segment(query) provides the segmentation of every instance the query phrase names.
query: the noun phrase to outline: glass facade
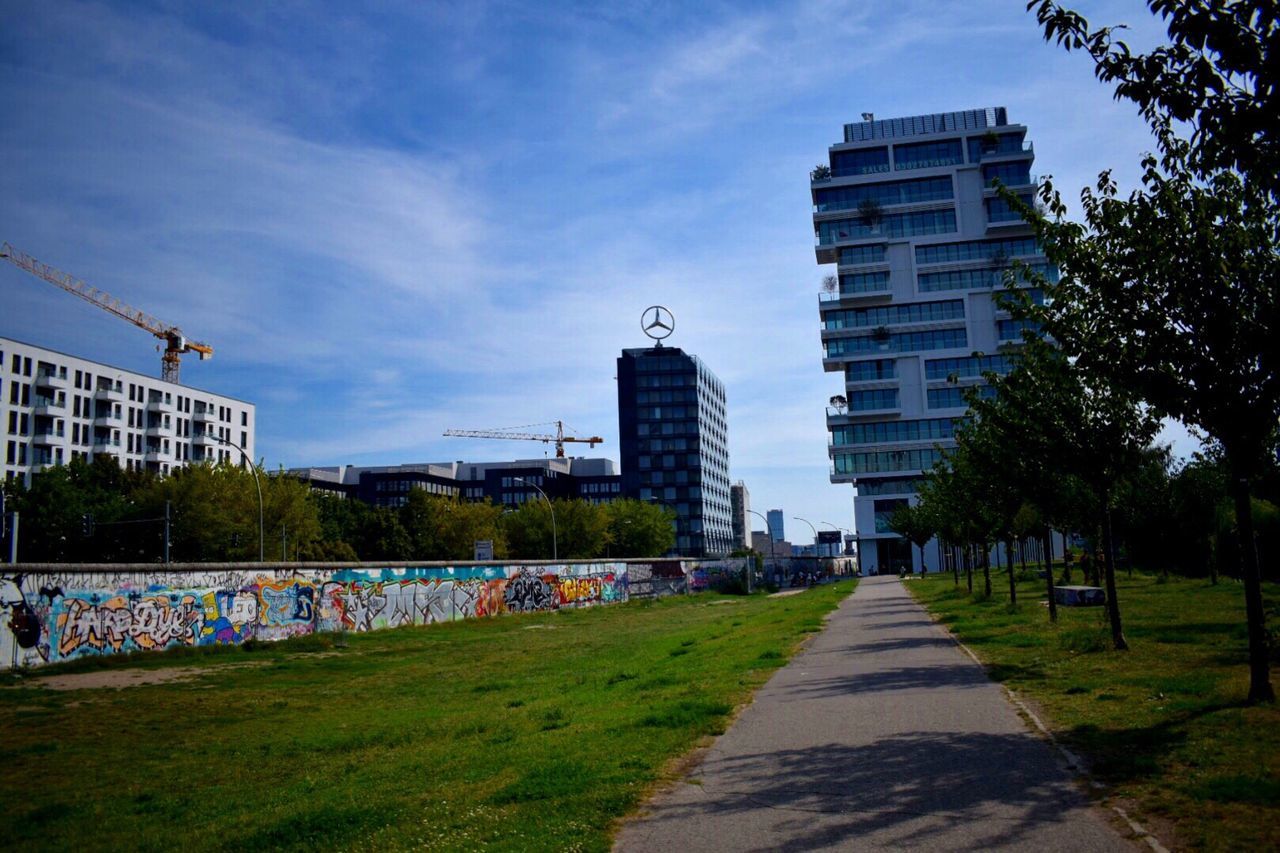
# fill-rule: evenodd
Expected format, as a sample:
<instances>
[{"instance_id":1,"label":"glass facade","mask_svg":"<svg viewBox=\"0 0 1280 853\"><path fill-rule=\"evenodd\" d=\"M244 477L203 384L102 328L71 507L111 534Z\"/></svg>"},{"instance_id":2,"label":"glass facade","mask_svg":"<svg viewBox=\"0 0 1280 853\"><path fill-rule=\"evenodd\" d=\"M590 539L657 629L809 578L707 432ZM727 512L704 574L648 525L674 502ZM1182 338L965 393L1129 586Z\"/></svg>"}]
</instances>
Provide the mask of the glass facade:
<instances>
[{"instance_id":1,"label":"glass facade","mask_svg":"<svg viewBox=\"0 0 1280 853\"><path fill-rule=\"evenodd\" d=\"M828 220L817 223L817 236L820 245L831 245L839 242L877 236L896 238L944 233L952 233L956 231L955 209L942 210L892 214L884 214L878 224L869 224L858 218Z\"/></svg>"},{"instance_id":2,"label":"glass facade","mask_svg":"<svg viewBox=\"0 0 1280 853\"><path fill-rule=\"evenodd\" d=\"M894 388L885 388L851 392L848 397L848 407L850 411L859 411L898 408L898 390Z\"/></svg>"},{"instance_id":3,"label":"glass facade","mask_svg":"<svg viewBox=\"0 0 1280 853\"><path fill-rule=\"evenodd\" d=\"M1031 184L1030 169L1030 163L1026 161L1011 162L991 164L983 166L982 171L984 184L988 186L994 186L997 180L1007 186L1017 186Z\"/></svg>"},{"instance_id":4,"label":"glass facade","mask_svg":"<svg viewBox=\"0 0 1280 853\"><path fill-rule=\"evenodd\" d=\"M956 425L962 420L955 418L935 418L931 419L886 421L843 425L831 428L832 442L836 445L853 445L908 441L944 440L953 438Z\"/></svg>"},{"instance_id":5,"label":"glass facade","mask_svg":"<svg viewBox=\"0 0 1280 853\"><path fill-rule=\"evenodd\" d=\"M903 170L949 166L963 163L963 150L959 139L917 143L899 144L894 146L894 170Z\"/></svg>"},{"instance_id":6,"label":"glass facade","mask_svg":"<svg viewBox=\"0 0 1280 853\"><path fill-rule=\"evenodd\" d=\"M943 321L964 318L964 304L962 299L913 303L866 308L829 311L824 314L824 329L831 330L886 325Z\"/></svg>"},{"instance_id":7,"label":"glass facade","mask_svg":"<svg viewBox=\"0 0 1280 853\"><path fill-rule=\"evenodd\" d=\"M926 264L981 260L989 260L1012 257L1038 255L1040 251L1038 244L1034 237L1017 237L1019 238L970 241L919 246L915 248L916 264Z\"/></svg>"},{"instance_id":8,"label":"glass facade","mask_svg":"<svg viewBox=\"0 0 1280 853\"><path fill-rule=\"evenodd\" d=\"M935 448L890 451L838 453L833 454L835 473L848 475L881 472L895 472L913 470L929 470L941 457L941 451Z\"/></svg>"},{"instance_id":9,"label":"glass facade","mask_svg":"<svg viewBox=\"0 0 1280 853\"><path fill-rule=\"evenodd\" d=\"M917 284L920 292L931 292L966 289L1004 288L1006 268L981 267L976 269L952 270L929 273L918 273ZM1049 263L1034 263L1027 265L1030 271L1044 276L1048 280L1055 283L1058 279L1058 269ZM1026 276L1020 273L1018 277L1018 281L1026 281Z\"/></svg>"},{"instance_id":10,"label":"glass facade","mask_svg":"<svg viewBox=\"0 0 1280 853\"><path fill-rule=\"evenodd\" d=\"M858 209L859 205L867 201L873 201L882 205L888 205L952 199L954 195L951 177L938 177L817 190L815 210L821 212Z\"/></svg>"},{"instance_id":11,"label":"glass facade","mask_svg":"<svg viewBox=\"0 0 1280 853\"><path fill-rule=\"evenodd\" d=\"M823 343L827 358L845 354L881 351L903 352L908 351L959 348L967 346L967 335L963 327L921 332L904 332L885 335L865 335L854 337L835 339Z\"/></svg>"},{"instance_id":12,"label":"glass facade","mask_svg":"<svg viewBox=\"0 0 1280 853\"><path fill-rule=\"evenodd\" d=\"M947 387L927 390L927 408L946 408L963 407L967 405L964 398L964 388L956 387ZM981 385L978 394L983 398L995 397L996 389L988 385Z\"/></svg>"},{"instance_id":13,"label":"glass facade","mask_svg":"<svg viewBox=\"0 0 1280 853\"><path fill-rule=\"evenodd\" d=\"M1032 320L1009 320L997 320L997 338L1001 341L1021 341L1023 337L1022 333L1027 330L1035 332L1040 331L1040 325Z\"/></svg>"},{"instance_id":14,"label":"glass facade","mask_svg":"<svg viewBox=\"0 0 1280 853\"><path fill-rule=\"evenodd\" d=\"M1025 151L1022 134L1018 133L1012 134L1006 133L997 135L996 140L991 140L985 137L970 137L968 143L969 163L980 163L986 157L1019 153Z\"/></svg>"},{"instance_id":15,"label":"glass facade","mask_svg":"<svg viewBox=\"0 0 1280 853\"><path fill-rule=\"evenodd\" d=\"M872 360L853 362L846 365L846 382L854 382L883 380L897 378L896 361L891 359Z\"/></svg>"},{"instance_id":16,"label":"glass facade","mask_svg":"<svg viewBox=\"0 0 1280 853\"><path fill-rule=\"evenodd\" d=\"M732 547L732 532L725 393L723 384L699 359L676 348L659 347L624 351L617 361L622 482L624 496L669 507L676 515L676 552L683 557L725 556Z\"/></svg>"},{"instance_id":17,"label":"glass facade","mask_svg":"<svg viewBox=\"0 0 1280 853\"><path fill-rule=\"evenodd\" d=\"M844 177L885 172L889 171L888 147L880 147L846 152L833 152L831 156L831 169L833 177Z\"/></svg>"},{"instance_id":18,"label":"glass facade","mask_svg":"<svg viewBox=\"0 0 1280 853\"><path fill-rule=\"evenodd\" d=\"M967 378L978 377L987 372L993 372L1001 375L1007 374L1012 368L1017 357L1009 353L992 356L936 359L925 360L925 373L927 381L946 380L953 376L957 378Z\"/></svg>"},{"instance_id":19,"label":"glass facade","mask_svg":"<svg viewBox=\"0 0 1280 853\"><path fill-rule=\"evenodd\" d=\"M886 244L871 244L840 249L838 264L843 265L882 263L886 261Z\"/></svg>"},{"instance_id":20,"label":"glass facade","mask_svg":"<svg viewBox=\"0 0 1280 853\"><path fill-rule=\"evenodd\" d=\"M841 294L854 294L889 290L889 275L887 271L868 273L846 274L840 276L839 281Z\"/></svg>"}]
</instances>

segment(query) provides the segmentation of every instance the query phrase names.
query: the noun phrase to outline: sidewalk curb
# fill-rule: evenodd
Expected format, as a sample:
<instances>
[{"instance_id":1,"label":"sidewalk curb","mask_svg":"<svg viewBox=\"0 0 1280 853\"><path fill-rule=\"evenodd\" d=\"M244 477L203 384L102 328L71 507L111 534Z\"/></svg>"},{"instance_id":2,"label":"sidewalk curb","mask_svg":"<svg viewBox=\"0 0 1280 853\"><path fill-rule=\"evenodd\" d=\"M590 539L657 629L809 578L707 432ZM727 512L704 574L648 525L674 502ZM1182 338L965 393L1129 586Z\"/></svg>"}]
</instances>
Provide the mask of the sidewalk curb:
<instances>
[{"instance_id":1,"label":"sidewalk curb","mask_svg":"<svg viewBox=\"0 0 1280 853\"><path fill-rule=\"evenodd\" d=\"M1013 690L1001 683L992 681L999 685L1008 699L1062 757L1066 764L1094 790L1105 790L1107 786L1092 777L1085 762L1075 753L1062 744L1038 716L1017 695ZM1171 853L1158 839L1118 806L1111 805L1107 806L1118 815L1138 838L1156 853ZM938 621L924 604L912 597L929 615L931 620L971 659L987 673L989 667L944 624Z\"/></svg>"}]
</instances>

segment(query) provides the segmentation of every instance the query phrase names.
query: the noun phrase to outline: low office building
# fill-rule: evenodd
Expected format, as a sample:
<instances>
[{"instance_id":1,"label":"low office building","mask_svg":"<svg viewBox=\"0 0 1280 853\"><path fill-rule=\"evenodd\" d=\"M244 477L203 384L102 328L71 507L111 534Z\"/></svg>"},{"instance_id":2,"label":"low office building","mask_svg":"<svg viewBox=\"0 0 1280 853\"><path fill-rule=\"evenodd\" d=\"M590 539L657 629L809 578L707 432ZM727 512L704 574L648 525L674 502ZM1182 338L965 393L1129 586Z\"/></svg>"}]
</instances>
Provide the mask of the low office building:
<instances>
[{"instance_id":1,"label":"low office building","mask_svg":"<svg viewBox=\"0 0 1280 853\"><path fill-rule=\"evenodd\" d=\"M0 423L4 478L30 484L32 474L77 458L88 460L107 455L127 470L144 470L164 475L192 463L242 459L231 443L241 446L250 460L254 459L255 406L251 403L15 340L0 337Z\"/></svg>"},{"instance_id":2,"label":"low office building","mask_svg":"<svg viewBox=\"0 0 1280 853\"><path fill-rule=\"evenodd\" d=\"M398 507L406 504L410 493L414 490L476 502L488 501L512 507L541 498L540 489L551 499L580 499L593 503L608 503L621 497L621 478L612 459L566 457L477 463L460 461L441 463L416 463L388 466L333 466L289 469L286 473L308 482L313 490L358 499L372 506Z\"/></svg>"}]
</instances>

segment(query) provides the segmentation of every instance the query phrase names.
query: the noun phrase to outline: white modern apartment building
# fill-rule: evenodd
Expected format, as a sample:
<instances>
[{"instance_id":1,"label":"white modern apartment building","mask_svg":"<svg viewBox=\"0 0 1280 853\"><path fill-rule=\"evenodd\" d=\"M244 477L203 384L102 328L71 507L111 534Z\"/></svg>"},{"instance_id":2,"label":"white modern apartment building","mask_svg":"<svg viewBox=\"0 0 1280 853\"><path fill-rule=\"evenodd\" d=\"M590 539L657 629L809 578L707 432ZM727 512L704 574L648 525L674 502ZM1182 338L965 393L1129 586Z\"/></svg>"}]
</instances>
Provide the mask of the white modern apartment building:
<instances>
[{"instance_id":1,"label":"white modern apartment building","mask_svg":"<svg viewBox=\"0 0 1280 853\"><path fill-rule=\"evenodd\" d=\"M19 479L28 486L32 475L52 466L107 454L126 470L147 470L163 475L194 462L229 460L240 461L240 453L232 444L243 448L249 460L254 460L255 408L253 404L7 338L0 338L0 469L7 480Z\"/></svg>"},{"instance_id":2,"label":"white modern apartment building","mask_svg":"<svg viewBox=\"0 0 1280 853\"><path fill-rule=\"evenodd\" d=\"M1006 372L1023 328L997 304L1007 270L1014 259L1053 277L1028 225L997 195L996 180L1030 203L1037 185L1029 170L1035 156L1024 126L1010 123L1003 107L859 122L844 126L844 141L829 148L828 161L810 175L818 264L835 264L836 280L820 294L824 370L843 374L844 391L828 410L832 483L853 483L855 524L863 572L893 572L910 565L919 571L919 552L889 529L889 519L899 506L915 500L919 479L954 442L954 429L966 412L962 387L983 384L983 371ZM926 549L926 559L935 571L939 563L935 544Z\"/></svg>"}]
</instances>

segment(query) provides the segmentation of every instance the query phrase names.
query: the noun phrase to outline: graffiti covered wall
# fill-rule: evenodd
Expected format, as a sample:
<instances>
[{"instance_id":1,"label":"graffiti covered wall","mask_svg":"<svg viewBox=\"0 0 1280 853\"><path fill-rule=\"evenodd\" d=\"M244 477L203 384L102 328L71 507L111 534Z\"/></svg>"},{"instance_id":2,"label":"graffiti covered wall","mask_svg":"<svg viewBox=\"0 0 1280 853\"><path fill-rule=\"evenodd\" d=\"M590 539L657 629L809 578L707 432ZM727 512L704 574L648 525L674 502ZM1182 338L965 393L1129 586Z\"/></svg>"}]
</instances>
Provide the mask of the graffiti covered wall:
<instances>
[{"instance_id":1,"label":"graffiti covered wall","mask_svg":"<svg viewBox=\"0 0 1280 853\"><path fill-rule=\"evenodd\" d=\"M344 569L246 567L227 571L175 571L128 567L105 572L40 571L0 576L0 607L8 619L0 628L0 668L38 666L88 655L111 654L198 645L237 644L250 640L274 640L321 631L365 631L470 618L588 606L628 600L628 564L607 562L565 565L466 566Z\"/></svg>"}]
</instances>

